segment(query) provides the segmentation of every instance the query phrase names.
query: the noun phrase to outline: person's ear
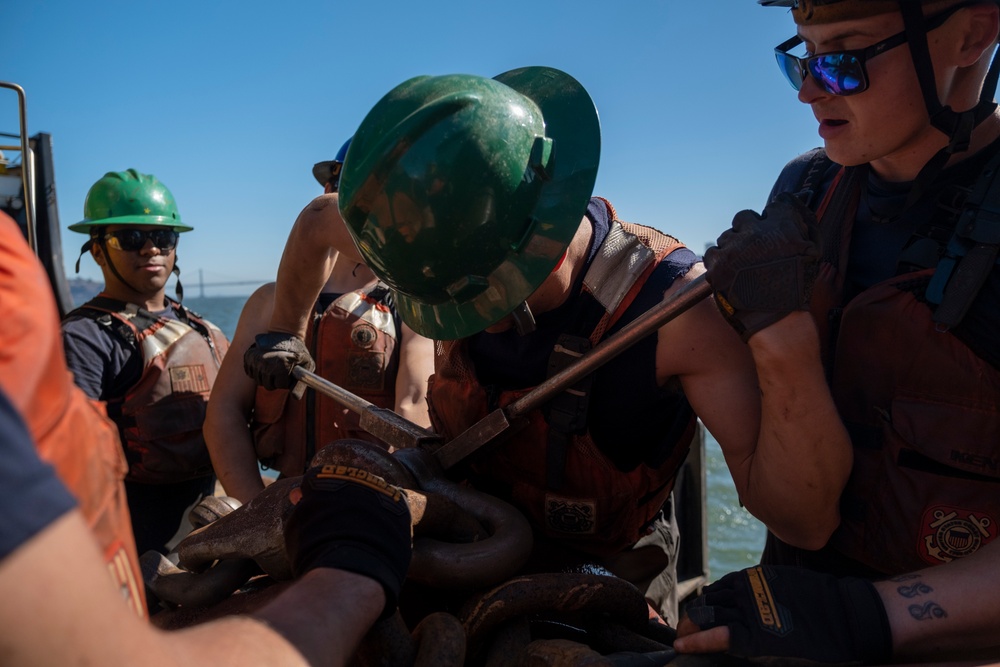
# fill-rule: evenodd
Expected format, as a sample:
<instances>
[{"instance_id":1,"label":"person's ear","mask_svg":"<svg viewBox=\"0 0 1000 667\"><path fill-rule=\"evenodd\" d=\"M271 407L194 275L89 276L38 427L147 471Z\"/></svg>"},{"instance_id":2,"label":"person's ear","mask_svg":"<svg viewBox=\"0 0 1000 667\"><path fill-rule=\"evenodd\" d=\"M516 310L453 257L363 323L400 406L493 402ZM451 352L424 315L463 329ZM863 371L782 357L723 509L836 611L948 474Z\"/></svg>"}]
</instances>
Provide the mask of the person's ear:
<instances>
[{"instance_id":1,"label":"person's ear","mask_svg":"<svg viewBox=\"0 0 1000 667\"><path fill-rule=\"evenodd\" d=\"M991 56L1000 34L1000 7L992 3L967 7L960 11L958 15L962 19L960 38L957 45L959 61L957 66L966 67L974 65L982 58Z\"/></svg>"},{"instance_id":2,"label":"person's ear","mask_svg":"<svg viewBox=\"0 0 1000 667\"><path fill-rule=\"evenodd\" d=\"M104 249L98 241L92 241L90 250L95 262L100 266L104 267L107 261Z\"/></svg>"}]
</instances>

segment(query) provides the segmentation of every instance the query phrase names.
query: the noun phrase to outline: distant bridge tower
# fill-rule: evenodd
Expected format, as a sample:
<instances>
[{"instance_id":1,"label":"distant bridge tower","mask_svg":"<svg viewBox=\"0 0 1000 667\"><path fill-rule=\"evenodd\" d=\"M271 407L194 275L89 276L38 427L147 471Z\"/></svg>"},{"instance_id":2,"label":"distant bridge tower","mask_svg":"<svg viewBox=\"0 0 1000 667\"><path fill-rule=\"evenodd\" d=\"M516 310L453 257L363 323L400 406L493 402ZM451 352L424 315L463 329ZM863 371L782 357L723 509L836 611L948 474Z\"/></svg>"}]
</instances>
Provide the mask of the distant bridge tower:
<instances>
[{"instance_id":1,"label":"distant bridge tower","mask_svg":"<svg viewBox=\"0 0 1000 667\"><path fill-rule=\"evenodd\" d=\"M246 285L253 286L259 286L267 282L267 279L250 279L213 282L206 283L204 280L203 269L199 268L198 273L199 298L205 298L205 287L221 287L242 286Z\"/></svg>"}]
</instances>

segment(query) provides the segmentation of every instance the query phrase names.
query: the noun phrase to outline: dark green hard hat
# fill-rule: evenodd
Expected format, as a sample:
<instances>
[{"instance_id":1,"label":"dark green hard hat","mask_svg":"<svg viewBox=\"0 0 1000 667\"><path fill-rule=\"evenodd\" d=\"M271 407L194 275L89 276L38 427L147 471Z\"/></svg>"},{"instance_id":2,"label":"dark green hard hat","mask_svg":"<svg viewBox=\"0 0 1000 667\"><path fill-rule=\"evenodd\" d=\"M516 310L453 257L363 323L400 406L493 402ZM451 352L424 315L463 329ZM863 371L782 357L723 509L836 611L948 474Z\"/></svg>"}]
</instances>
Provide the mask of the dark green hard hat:
<instances>
[{"instance_id":1,"label":"dark green hard hat","mask_svg":"<svg viewBox=\"0 0 1000 667\"><path fill-rule=\"evenodd\" d=\"M133 169L120 172L108 172L89 189L84 206L84 219L68 227L72 231L88 234L93 227L113 225L151 225L169 227L178 232L190 231L194 228L182 223L175 200L170 190L152 175L142 174Z\"/></svg>"},{"instance_id":2,"label":"dark green hard hat","mask_svg":"<svg viewBox=\"0 0 1000 667\"><path fill-rule=\"evenodd\" d=\"M538 288L556 266L580 225L595 183L600 153L600 125L595 105L582 85L563 71L545 67L529 67L503 73L493 79L462 74L412 78L393 89L372 108L357 130L346 156L340 184L340 211L368 266L396 292L398 308L405 322L421 335L440 340L463 338L486 328L507 316Z\"/></svg>"}]
</instances>

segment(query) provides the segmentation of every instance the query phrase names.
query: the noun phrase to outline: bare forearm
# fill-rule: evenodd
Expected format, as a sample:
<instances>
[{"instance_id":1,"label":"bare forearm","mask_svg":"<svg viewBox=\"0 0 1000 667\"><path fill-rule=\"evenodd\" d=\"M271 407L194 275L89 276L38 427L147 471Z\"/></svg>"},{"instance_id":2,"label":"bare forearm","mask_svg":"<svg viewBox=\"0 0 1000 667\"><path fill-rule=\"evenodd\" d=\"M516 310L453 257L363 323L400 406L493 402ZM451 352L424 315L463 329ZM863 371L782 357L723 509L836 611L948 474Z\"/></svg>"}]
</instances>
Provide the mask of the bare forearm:
<instances>
[{"instance_id":1,"label":"bare forearm","mask_svg":"<svg viewBox=\"0 0 1000 667\"><path fill-rule=\"evenodd\" d=\"M227 494L245 503L258 494L264 487L258 467L250 424L256 393L256 385L244 372L242 354L230 354L224 359L210 397L203 432L215 472ZM270 286L265 286L255 292L244 307L233 340L233 350L246 350L255 334L262 330L270 313Z\"/></svg>"},{"instance_id":2,"label":"bare forearm","mask_svg":"<svg viewBox=\"0 0 1000 667\"><path fill-rule=\"evenodd\" d=\"M381 584L364 576L344 571L321 568L309 572L273 602L255 614L297 647L311 665L343 665L351 657L365 634L378 617L385 605L385 594Z\"/></svg>"},{"instance_id":3,"label":"bare forearm","mask_svg":"<svg viewBox=\"0 0 1000 667\"><path fill-rule=\"evenodd\" d=\"M917 572L899 576L877 583L876 587L886 607L892 631L895 658L945 658L1000 657L1000 579L995 575L1000 566L1000 543L992 543L971 556Z\"/></svg>"},{"instance_id":4,"label":"bare forearm","mask_svg":"<svg viewBox=\"0 0 1000 667\"><path fill-rule=\"evenodd\" d=\"M177 632L163 632L137 617L121 599L81 514L75 510L58 519L0 563L0 589L5 603L0 606L0 642L3 664L80 666L140 664L151 667L172 667L198 665L253 667L273 666L304 667L307 663L285 636L248 617L222 619ZM322 603L353 608L356 602L330 594ZM342 647L329 645L329 653L333 654Z\"/></svg>"},{"instance_id":5,"label":"bare forearm","mask_svg":"<svg viewBox=\"0 0 1000 667\"><path fill-rule=\"evenodd\" d=\"M248 617L230 617L204 624L175 634L183 639L171 647L177 655L175 664L257 665L279 665L321 667L339 667L347 664L362 639L377 618L385 602L384 592L380 584L363 576L348 572L323 568L309 572L290 586L271 602Z\"/></svg>"},{"instance_id":6,"label":"bare forearm","mask_svg":"<svg viewBox=\"0 0 1000 667\"><path fill-rule=\"evenodd\" d=\"M245 418L232 411L215 410L211 411L205 423L204 431L214 470L227 495L234 497L244 504L257 495L264 487L257 462L252 437Z\"/></svg>"},{"instance_id":7,"label":"bare forearm","mask_svg":"<svg viewBox=\"0 0 1000 667\"><path fill-rule=\"evenodd\" d=\"M314 667L318 664L344 664L340 663L309 663L298 649L282 634L261 620L246 616L233 616L172 633L158 633L165 659L155 663L165 665L214 665L218 667L236 666L251 667L258 665L280 665L290 667Z\"/></svg>"},{"instance_id":8,"label":"bare forearm","mask_svg":"<svg viewBox=\"0 0 1000 667\"><path fill-rule=\"evenodd\" d=\"M761 396L761 428L750 477L750 496L743 501L778 537L797 546L814 549L822 546L839 522L838 500L851 470L853 453L849 437L837 411L826 383L820 359L818 336L810 316L802 312L793 314L751 338L749 344L756 363Z\"/></svg>"}]
</instances>

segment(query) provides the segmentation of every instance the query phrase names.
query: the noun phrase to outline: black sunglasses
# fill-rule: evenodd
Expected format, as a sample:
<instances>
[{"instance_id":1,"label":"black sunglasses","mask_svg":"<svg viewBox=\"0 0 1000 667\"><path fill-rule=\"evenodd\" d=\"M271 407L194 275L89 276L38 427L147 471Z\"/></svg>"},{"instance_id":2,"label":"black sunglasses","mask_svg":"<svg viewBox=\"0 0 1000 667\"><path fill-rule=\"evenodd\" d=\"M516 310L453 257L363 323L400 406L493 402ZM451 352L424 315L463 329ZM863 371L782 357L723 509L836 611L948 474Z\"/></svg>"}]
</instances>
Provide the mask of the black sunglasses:
<instances>
[{"instance_id":1,"label":"black sunglasses","mask_svg":"<svg viewBox=\"0 0 1000 667\"><path fill-rule=\"evenodd\" d=\"M331 168L330 178L328 182L331 187L331 192L334 193L338 192L339 188L339 183L343 164L335 161Z\"/></svg>"},{"instance_id":2,"label":"black sunglasses","mask_svg":"<svg viewBox=\"0 0 1000 667\"><path fill-rule=\"evenodd\" d=\"M908 38L903 31L864 49L832 52L804 57L793 56L787 52L803 43L803 39L797 35L784 42L775 48L775 54L779 67L786 78L796 91L800 90L807 74L813 77L819 86L829 93L838 96L847 96L864 92L870 86L865 65L866 61L907 42ZM960 4L928 19L926 25L926 32L939 28L952 14L968 5Z\"/></svg>"},{"instance_id":3,"label":"black sunglasses","mask_svg":"<svg viewBox=\"0 0 1000 667\"><path fill-rule=\"evenodd\" d=\"M152 241L153 246L161 250L170 250L176 247L179 237L179 233L171 229L161 229L143 230L132 228L127 228L105 233L104 238L110 247L123 251L137 251L142 249L148 240Z\"/></svg>"}]
</instances>

